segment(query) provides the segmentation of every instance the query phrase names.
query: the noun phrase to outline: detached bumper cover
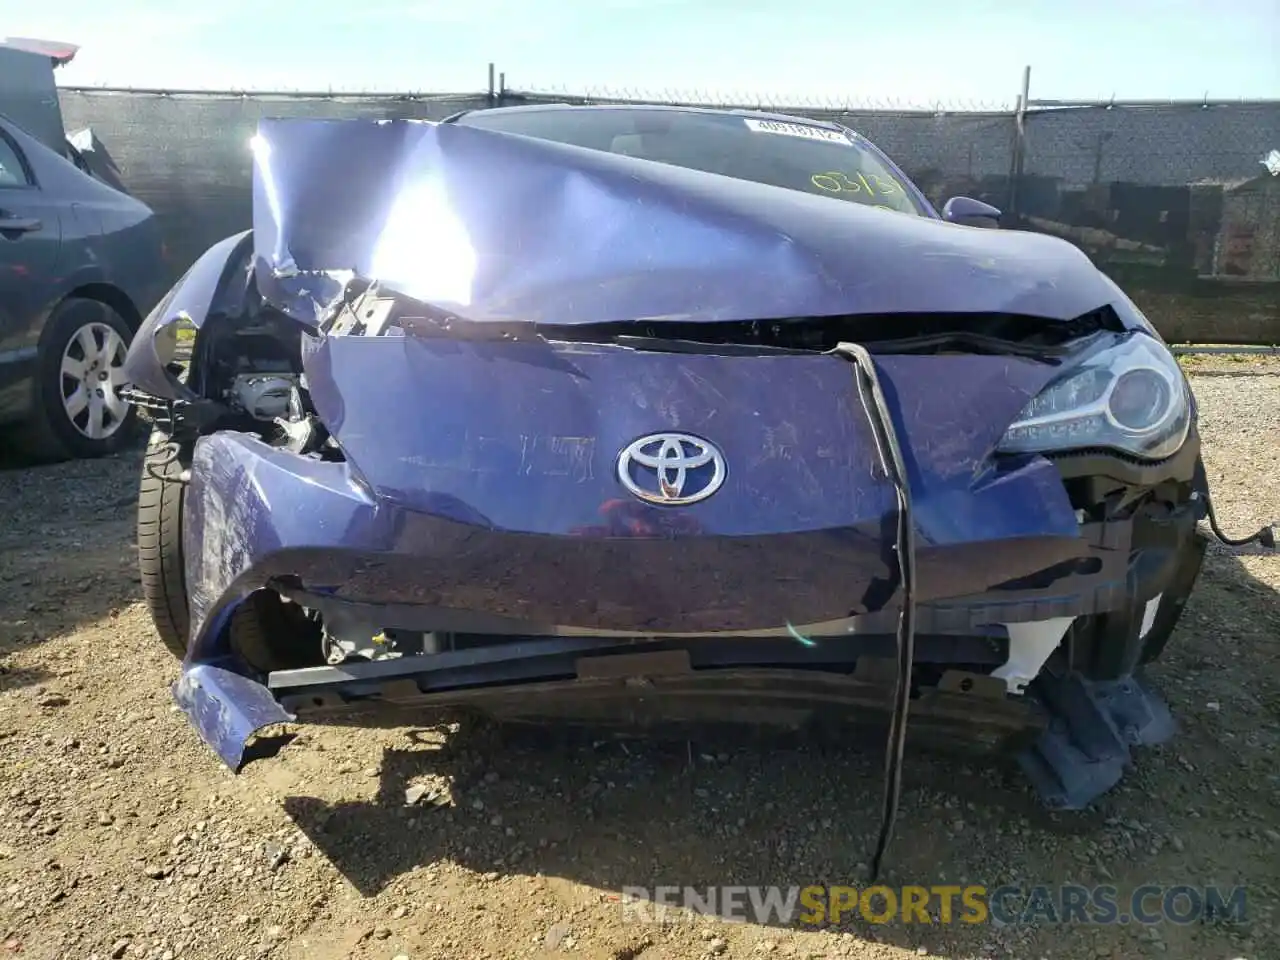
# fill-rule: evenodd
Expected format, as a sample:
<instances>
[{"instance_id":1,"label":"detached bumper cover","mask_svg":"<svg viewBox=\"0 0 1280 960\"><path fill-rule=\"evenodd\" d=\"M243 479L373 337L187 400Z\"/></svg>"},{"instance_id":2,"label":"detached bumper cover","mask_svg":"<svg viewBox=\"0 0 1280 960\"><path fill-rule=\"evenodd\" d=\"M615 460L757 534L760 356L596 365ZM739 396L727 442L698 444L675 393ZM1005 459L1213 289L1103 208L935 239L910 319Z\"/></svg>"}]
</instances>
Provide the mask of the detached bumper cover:
<instances>
[{"instance_id":1,"label":"detached bumper cover","mask_svg":"<svg viewBox=\"0 0 1280 960\"><path fill-rule=\"evenodd\" d=\"M199 732L230 768L239 769L255 730L376 704L397 707L480 707L492 713L591 715L595 704L648 724L672 718L733 719L734 713L773 723L800 725L829 711L880 713L887 706L892 680L864 671L892 657L893 607L856 616L780 630L710 631L700 636L638 636L545 622L529 634L530 621L431 605L441 590L476 586L470 578L423 588L422 572L433 563L445 569L481 548L491 558L511 536L448 519L403 513L379 502L345 465L300 460L239 435L220 433L201 442L191 492L190 548L207 547L199 562L225 573L226 589L192 597L206 613L201 643L195 647L174 695ZM1005 700L1002 684L981 675L945 672L956 663L992 667L1006 657L998 625L1120 610L1163 593L1174 570L1157 558L1174 554L1195 528L1192 510L1158 523L1146 522L1139 536L1132 521L1078 526L1066 565L967 596L934 599L919 606L918 664L937 664L945 679L939 690L913 705L913 734L981 748L1016 748L1037 737L1022 762L1048 804L1067 809L1082 807L1117 782L1133 746L1163 741L1174 730L1166 709L1141 682L1128 677L1109 685L1047 675L1020 701ZM221 644L219 627L236 597L278 577L296 581L301 571L328 616L413 629L452 615L458 628L509 633L500 645L443 654L251 677ZM594 545L624 555L638 546L676 554L688 539L629 540L597 540ZM516 549L502 575L516 578L530 557ZM298 502L306 491L307 512L269 508ZM495 594L473 594L479 611L492 604ZM408 551L406 544L438 543L439 551ZM205 538L201 530L212 522L221 535ZM401 601L372 603L367 597L390 595Z\"/></svg>"},{"instance_id":2,"label":"detached bumper cover","mask_svg":"<svg viewBox=\"0 0 1280 960\"><path fill-rule=\"evenodd\" d=\"M233 771L238 771L244 762L246 749L253 736L266 727L290 722L295 719L257 682L243 675L234 662L222 663L188 663L172 689L175 700L201 737Z\"/></svg>"},{"instance_id":3,"label":"detached bumper cover","mask_svg":"<svg viewBox=\"0 0 1280 960\"><path fill-rule=\"evenodd\" d=\"M604 683L580 675L579 659L648 650L655 641L693 658L676 699L692 700L739 685L744 698L762 703L798 685L789 663L838 700L871 702L848 669L862 656L886 655L896 613L891 546L892 491L874 463L873 442L846 363L833 357L669 355L595 345L469 343L402 337L327 337L305 360L314 403L346 455L346 463L299 457L240 433L214 433L196 443L186 497L184 532L193 641L178 699L206 739L233 768L252 729L351 703L459 704L512 687L569 698ZM1131 520L1080 525L1056 465L1040 457L994 458L991 454L1008 422L1056 371L1050 364L999 356L884 356L878 360L908 464L918 531L918 634L938 637L937 665L1003 663L1003 625L1120 610L1160 593L1170 565L1134 561L1156 522L1146 521L1140 539ZM380 662L344 675L249 678L225 645L222 624L245 595L268 585L322 612L327 622L396 629L508 635L498 647ZM729 466L728 480L715 497L674 511L627 499L615 475L616 451L655 427L713 435ZM1190 515L1166 521L1170 552L1195 522ZM1004 716L995 700L979 704Z\"/></svg>"}]
</instances>

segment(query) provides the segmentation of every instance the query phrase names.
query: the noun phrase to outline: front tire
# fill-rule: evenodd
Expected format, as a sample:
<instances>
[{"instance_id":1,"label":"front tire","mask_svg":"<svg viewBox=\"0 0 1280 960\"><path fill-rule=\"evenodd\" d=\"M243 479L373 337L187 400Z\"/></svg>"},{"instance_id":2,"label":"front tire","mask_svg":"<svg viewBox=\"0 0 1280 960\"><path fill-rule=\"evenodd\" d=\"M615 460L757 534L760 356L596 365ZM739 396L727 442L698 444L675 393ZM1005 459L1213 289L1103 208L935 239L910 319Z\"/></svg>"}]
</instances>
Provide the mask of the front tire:
<instances>
[{"instance_id":1,"label":"front tire","mask_svg":"<svg viewBox=\"0 0 1280 960\"><path fill-rule=\"evenodd\" d=\"M140 577L145 602L162 643L177 657L184 658L188 647L189 621L182 539L185 484L179 479L183 469L174 447L163 434L153 432L143 462L137 517L137 535Z\"/></svg>"},{"instance_id":2,"label":"front tire","mask_svg":"<svg viewBox=\"0 0 1280 960\"><path fill-rule=\"evenodd\" d=\"M113 454L128 446L136 436L137 411L120 396L124 382L123 365L133 330L120 314L100 301L74 297L66 299L53 310L41 339L34 378L34 400L31 420L19 428L17 439L22 450L39 461L56 461L74 458L93 458Z\"/></svg>"}]
</instances>

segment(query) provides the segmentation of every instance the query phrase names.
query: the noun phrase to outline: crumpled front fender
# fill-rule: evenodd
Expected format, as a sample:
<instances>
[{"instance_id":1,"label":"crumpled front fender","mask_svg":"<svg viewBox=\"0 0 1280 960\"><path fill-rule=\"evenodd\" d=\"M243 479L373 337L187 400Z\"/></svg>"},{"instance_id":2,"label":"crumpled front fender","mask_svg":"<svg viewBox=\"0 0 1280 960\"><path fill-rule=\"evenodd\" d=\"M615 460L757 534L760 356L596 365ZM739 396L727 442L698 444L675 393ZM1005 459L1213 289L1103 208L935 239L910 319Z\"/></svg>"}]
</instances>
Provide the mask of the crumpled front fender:
<instances>
[{"instance_id":1,"label":"crumpled front fender","mask_svg":"<svg viewBox=\"0 0 1280 960\"><path fill-rule=\"evenodd\" d=\"M223 294L237 287L226 282L236 271L247 271L252 245L251 230L223 239L208 249L173 286L146 318L131 343L124 365L125 375L134 386L153 396L170 400L192 400L196 395L165 368L174 359L179 321L190 323L198 330L221 308Z\"/></svg>"},{"instance_id":2,"label":"crumpled front fender","mask_svg":"<svg viewBox=\"0 0 1280 960\"><path fill-rule=\"evenodd\" d=\"M390 542L389 518L378 512L347 464L322 462L271 447L254 437L232 432L218 432L196 442L184 516L183 536L192 642L187 662L219 659L229 652L219 646L222 623L237 603L272 577L305 573L309 554L339 550L350 540L380 545ZM299 502L298 491L305 489L306 502Z\"/></svg>"}]
</instances>

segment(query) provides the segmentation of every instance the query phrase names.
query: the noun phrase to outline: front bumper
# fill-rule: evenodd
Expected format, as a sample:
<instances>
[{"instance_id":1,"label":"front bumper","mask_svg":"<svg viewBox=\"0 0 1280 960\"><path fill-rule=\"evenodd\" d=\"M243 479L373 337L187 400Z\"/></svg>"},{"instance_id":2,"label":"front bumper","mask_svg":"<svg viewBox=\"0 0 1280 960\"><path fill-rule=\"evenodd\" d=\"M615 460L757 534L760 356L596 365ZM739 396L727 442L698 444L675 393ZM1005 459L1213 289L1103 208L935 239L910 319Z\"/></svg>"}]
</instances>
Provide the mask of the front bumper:
<instances>
[{"instance_id":1,"label":"front bumper","mask_svg":"<svg viewBox=\"0 0 1280 960\"><path fill-rule=\"evenodd\" d=\"M406 337L328 336L303 356L311 402L346 457L342 463L299 457L242 434L218 431L195 443L184 507L184 543L193 640L176 696L204 737L233 768L242 764L247 739L262 726L376 705L479 709L502 715L599 714L610 704L631 721L692 714L803 722L853 706L880 712L888 705L898 589L893 551L894 491L877 462L875 440L847 361L825 354L661 353L593 343L493 342ZM1197 519L1185 493L1197 453L1194 439L1172 463L1130 478L1091 468L1083 480L1043 456L992 457L1006 427L1055 374L1056 366L1008 355L884 355L875 360L906 463L916 532L917 686L913 726L944 731L995 718L982 741L997 745L1038 736L1050 803L1069 807L1117 774L1132 744L1170 729L1130 677L1143 649L1146 602L1166 591ZM432 633L428 654L257 677L234 657L224 625L238 602L264 587L319 613L330 634L366 640L380 633ZM715 496L673 510L628 499L618 478L618 452L656 429L706 434L727 463L728 478ZM1058 686L1046 675L1020 700L1005 695L1038 675L1070 624L1107 619L1122 650L1104 696L1077 682L1069 661ZM1119 506L1157 485L1171 489L1135 510Z\"/></svg>"},{"instance_id":2,"label":"front bumper","mask_svg":"<svg viewBox=\"0 0 1280 960\"><path fill-rule=\"evenodd\" d=\"M575 719L656 727L671 723L742 720L796 728L823 721L884 715L889 709L896 610L893 606L819 622L734 628L738 623L697 622L701 630L672 631L670 621L600 628L582 614L601 607L569 607L567 622L528 620L515 609L489 612L503 577L466 607L441 605L441 591L477 585L476 568L463 565L455 584L424 581L423 569L457 559L496 556L483 539L500 535L458 520L401 515L373 496L343 464L303 460L242 435L221 432L199 442L188 495L187 550L195 584L221 584L217 592L191 593L192 608L202 626L174 695L202 736L232 769L241 767L253 734L271 724L332 719L372 707L391 708L392 722L407 722L403 710L472 710L514 719ZM1166 738L1173 729L1166 709L1133 674L1149 641L1147 607L1177 586L1180 561L1196 538L1197 505L1079 526L1076 538L1043 538L1048 546L1019 553L1020 574L968 595L929 599L918 606L917 650L920 696L912 703L912 738L955 748L1022 751L1023 763L1052 806L1080 807L1116 782L1133 746ZM448 631L458 644L440 653L254 675L226 647L222 627L238 599L267 586L322 614L326 623L350 630ZM1085 681L1062 653L1023 698L1012 698L990 671L1009 660L1010 626L1060 618L1108 626L1115 676ZM620 552L690 545L677 537L653 540L601 540L581 547L593 565L602 562L590 547ZM803 554L785 550L755 554L757 578ZM538 559L515 550L501 570L519 571ZM818 563L812 576L829 590L839 582ZM993 544L966 544L963 557L980 558Z\"/></svg>"}]
</instances>

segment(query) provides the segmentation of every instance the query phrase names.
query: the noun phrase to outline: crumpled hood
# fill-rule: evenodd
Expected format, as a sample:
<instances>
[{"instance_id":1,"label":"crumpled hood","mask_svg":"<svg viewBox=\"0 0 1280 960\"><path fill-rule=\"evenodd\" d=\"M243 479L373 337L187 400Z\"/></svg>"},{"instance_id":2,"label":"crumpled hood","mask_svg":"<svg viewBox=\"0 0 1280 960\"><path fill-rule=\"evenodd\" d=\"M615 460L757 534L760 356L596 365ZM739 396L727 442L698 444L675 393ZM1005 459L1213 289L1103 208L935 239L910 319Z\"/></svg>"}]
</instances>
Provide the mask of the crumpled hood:
<instances>
[{"instance_id":1,"label":"crumpled hood","mask_svg":"<svg viewBox=\"0 0 1280 960\"><path fill-rule=\"evenodd\" d=\"M318 323L354 274L471 320L568 324L645 320L724 321L902 313L1012 313L1057 320L1071 320L1112 301L1115 291L1081 251L1059 239L1030 233L965 227L780 188L582 148L460 126L419 121L267 120L253 139L255 259L259 288L266 298L303 322Z\"/></svg>"}]
</instances>

